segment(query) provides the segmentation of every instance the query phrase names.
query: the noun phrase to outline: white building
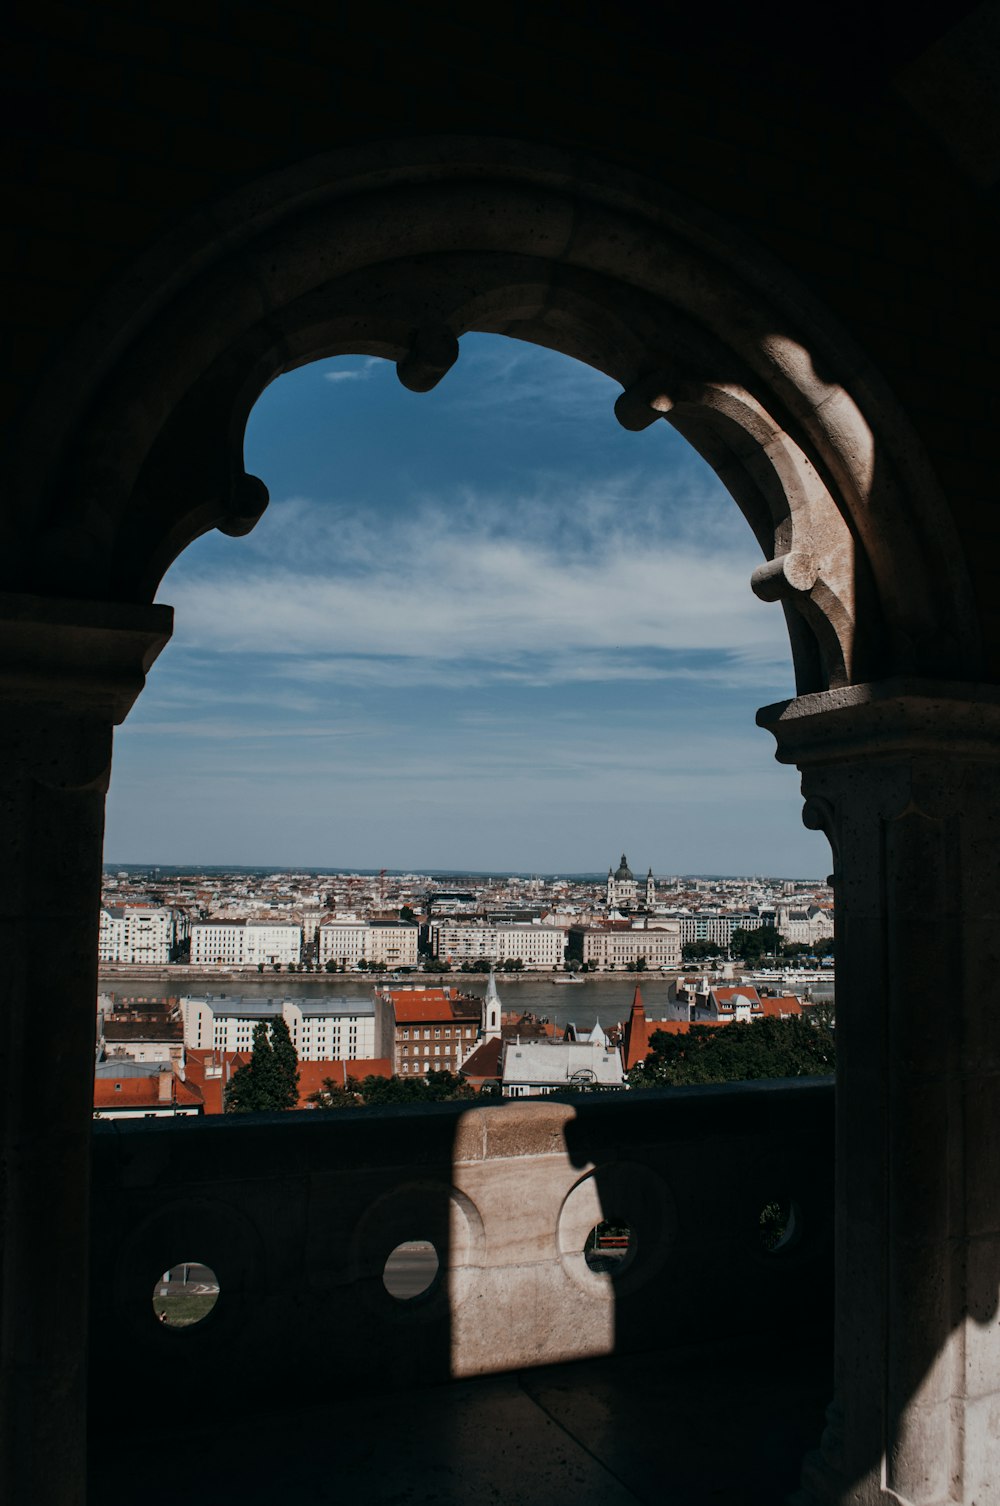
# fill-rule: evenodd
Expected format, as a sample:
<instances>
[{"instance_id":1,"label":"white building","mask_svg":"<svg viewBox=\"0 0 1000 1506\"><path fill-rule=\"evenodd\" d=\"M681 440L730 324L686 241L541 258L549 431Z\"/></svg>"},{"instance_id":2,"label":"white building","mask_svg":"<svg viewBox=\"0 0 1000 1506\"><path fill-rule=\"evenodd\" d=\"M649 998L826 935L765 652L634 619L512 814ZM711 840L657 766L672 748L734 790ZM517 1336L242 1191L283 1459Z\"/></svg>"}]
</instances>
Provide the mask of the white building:
<instances>
[{"instance_id":1,"label":"white building","mask_svg":"<svg viewBox=\"0 0 1000 1506\"><path fill-rule=\"evenodd\" d=\"M544 1095L560 1090L591 1087L622 1088L625 1080L620 1052L607 1044L602 1031L592 1041L530 1041L508 1040L503 1043L502 1095L509 1098Z\"/></svg>"},{"instance_id":2,"label":"white building","mask_svg":"<svg viewBox=\"0 0 1000 1506\"><path fill-rule=\"evenodd\" d=\"M254 1029L260 1023L283 1017L301 1061L372 1059L383 1054L376 1050L376 1012L372 999L251 999L238 996L208 995L181 998L180 1004L184 1025L185 1048L251 1052Z\"/></svg>"},{"instance_id":3,"label":"white building","mask_svg":"<svg viewBox=\"0 0 1000 1506\"><path fill-rule=\"evenodd\" d=\"M729 948L733 933L737 929L748 931L760 928L766 921L764 917L758 914L733 915L710 911L700 911L693 914L678 914L677 919L680 929L680 940L682 945L698 941L708 942L721 948Z\"/></svg>"},{"instance_id":4,"label":"white building","mask_svg":"<svg viewBox=\"0 0 1000 1506\"><path fill-rule=\"evenodd\" d=\"M497 964L510 960L520 960L526 968L550 969L562 966L567 942L566 928L528 923L501 925L487 925L450 921L434 922L431 927L431 942L434 956L457 964L465 960L488 959Z\"/></svg>"},{"instance_id":5,"label":"white building","mask_svg":"<svg viewBox=\"0 0 1000 1506\"><path fill-rule=\"evenodd\" d=\"M418 925L401 921L363 921L353 916L336 916L324 919L319 928L319 961L322 966L331 960L349 968L356 967L361 960L384 963L390 969L407 966L416 967L418 963Z\"/></svg>"},{"instance_id":6,"label":"white building","mask_svg":"<svg viewBox=\"0 0 1000 1506\"><path fill-rule=\"evenodd\" d=\"M797 943L812 947L822 940L832 938L834 933L833 911L814 906L804 909L778 908L776 925L784 943Z\"/></svg>"},{"instance_id":7,"label":"white building","mask_svg":"<svg viewBox=\"0 0 1000 1506\"><path fill-rule=\"evenodd\" d=\"M172 908L158 906L101 906L99 929L99 961L163 965L173 960L178 936L178 916Z\"/></svg>"},{"instance_id":8,"label":"white building","mask_svg":"<svg viewBox=\"0 0 1000 1506\"><path fill-rule=\"evenodd\" d=\"M632 926L619 922L600 925L570 927L569 950L571 956L593 968L628 967L643 959L649 969L672 968L680 965L680 927L676 921L657 921L652 925Z\"/></svg>"},{"instance_id":9,"label":"white building","mask_svg":"<svg viewBox=\"0 0 1000 1506\"><path fill-rule=\"evenodd\" d=\"M191 964L241 966L300 963L302 932L299 924L267 921L214 921L194 924L191 929Z\"/></svg>"}]
</instances>

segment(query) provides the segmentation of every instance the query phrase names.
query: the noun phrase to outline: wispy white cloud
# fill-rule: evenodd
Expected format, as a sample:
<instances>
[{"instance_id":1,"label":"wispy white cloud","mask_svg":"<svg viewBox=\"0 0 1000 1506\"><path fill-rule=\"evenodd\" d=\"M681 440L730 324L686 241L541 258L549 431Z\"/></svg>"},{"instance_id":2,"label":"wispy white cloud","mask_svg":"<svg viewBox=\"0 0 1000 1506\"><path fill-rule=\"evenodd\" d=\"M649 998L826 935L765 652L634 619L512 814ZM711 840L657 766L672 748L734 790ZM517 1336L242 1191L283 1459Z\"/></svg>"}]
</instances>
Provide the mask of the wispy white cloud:
<instances>
[{"instance_id":1,"label":"wispy white cloud","mask_svg":"<svg viewBox=\"0 0 1000 1506\"><path fill-rule=\"evenodd\" d=\"M445 378L451 383L441 391L445 402L456 412L515 410L521 423L550 424L563 418L578 419L582 408L593 408L595 403L606 402L609 414L621 389L616 381L594 368L513 339L481 341L467 337L460 342L461 381Z\"/></svg>"},{"instance_id":2,"label":"wispy white cloud","mask_svg":"<svg viewBox=\"0 0 1000 1506\"><path fill-rule=\"evenodd\" d=\"M210 652L303 656L297 678L393 683L428 676L434 663L472 683L486 673L525 683L624 678L651 680L698 675L699 667L663 662L662 656L709 651L731 656L734 667L756 666L768 678L789 659L783 617L751 595L748 578L756 556L717 528L709 505L700 532L686 525L674 535L658 517L648 494L632 495L627 509L613 483L571 498L554 493L546 509L536 499L463 497L455 509L428 503L393 521L334 512L298 498L278 504L271 537L240 573L179 573L169 586L180 644Z\"/></svg>"},{"instance_id":3,"label":"wispy white cloud","mask_svg":"<svg viewBox=\"0 0 1000 1506\"><path fill-rule=\"evenodd\" d=\"M349 368L338 367L324 370L322 374L324 381L335 383L350 381L366 380L370 378L374 368L381 364L377 357L367 357L362 366Z\"/></svg>"}]
</instances>

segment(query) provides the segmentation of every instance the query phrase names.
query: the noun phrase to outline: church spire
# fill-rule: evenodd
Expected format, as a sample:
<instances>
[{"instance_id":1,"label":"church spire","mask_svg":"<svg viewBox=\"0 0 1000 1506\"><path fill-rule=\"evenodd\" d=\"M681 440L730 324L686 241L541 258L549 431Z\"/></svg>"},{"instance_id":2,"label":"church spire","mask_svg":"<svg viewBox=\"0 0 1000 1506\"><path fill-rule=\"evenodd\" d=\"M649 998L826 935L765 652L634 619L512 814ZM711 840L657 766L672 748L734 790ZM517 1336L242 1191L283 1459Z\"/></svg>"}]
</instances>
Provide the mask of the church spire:
<instances>
[{"instance_id":1,"label":"church spire","mask_svg":"<svg viewBox=\"0 0 1000 1506\"><path fill-rule=\"evenodd\" d=\"M502 1005L496 987L494 970L491 966L487 989L483 1004L483 1035L485 1040L501 1037L501 1027Z\"/></svg>"}]
</instances>

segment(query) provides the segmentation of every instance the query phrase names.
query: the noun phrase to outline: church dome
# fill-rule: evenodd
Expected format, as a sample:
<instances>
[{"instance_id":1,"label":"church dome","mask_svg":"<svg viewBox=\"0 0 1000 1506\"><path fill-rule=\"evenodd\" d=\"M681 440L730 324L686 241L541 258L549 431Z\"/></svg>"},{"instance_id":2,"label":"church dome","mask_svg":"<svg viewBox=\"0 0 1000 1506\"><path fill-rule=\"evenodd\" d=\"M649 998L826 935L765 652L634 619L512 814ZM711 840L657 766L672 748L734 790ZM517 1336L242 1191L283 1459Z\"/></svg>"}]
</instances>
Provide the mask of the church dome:
<instances>
[{"instance_id":1,"label":"church dome","mask_svg":"<svg viewBox=\"0 0 1000 1506\"><path fill-rule=\"evenodd\" d=\"M619 867L614 876L617 881L630 881L634 879L634 875L628 867L626 855L623 853L621 857L621 862Z\"/></svg>"}]
</instances>

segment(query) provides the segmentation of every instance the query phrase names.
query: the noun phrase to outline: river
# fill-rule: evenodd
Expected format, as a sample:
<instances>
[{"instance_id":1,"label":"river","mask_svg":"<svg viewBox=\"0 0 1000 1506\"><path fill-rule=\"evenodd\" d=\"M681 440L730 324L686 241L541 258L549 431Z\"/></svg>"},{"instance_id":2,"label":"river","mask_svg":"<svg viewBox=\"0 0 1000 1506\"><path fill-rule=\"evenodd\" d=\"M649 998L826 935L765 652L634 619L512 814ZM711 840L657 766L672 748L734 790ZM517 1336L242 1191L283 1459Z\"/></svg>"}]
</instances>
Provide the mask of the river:
<instances>
[{"instance_id":1,"label":"river","mask_svg":"<svg viewBox=\"0 0 1000 1506\"><path fill-rule=\"evenodd\" d=\"M553 985L550 976L525 977L506 983L502 974L497 976L497 987L505 1013L532 1013L561 1027L570 1022L589 1030L598 1020L604 1027L626 1019L638 983L648 1019L663 1018L668 995L668 981L656 974L627 974L588 976L575 985ZM308 997L345 998L368 998L372 987L361 978L313 974L242 980L221 980L213 985L189 979L142 982L103 980L99 990L121 1004L212 992L256 999ZM485 975L432 976L420 980L422 986L437 986L442 983L462 988L474 995L483 995L487 984ZM825 982L813 990L813 998L832 999L832 984Z\"/></svg>"}]
</instances>

